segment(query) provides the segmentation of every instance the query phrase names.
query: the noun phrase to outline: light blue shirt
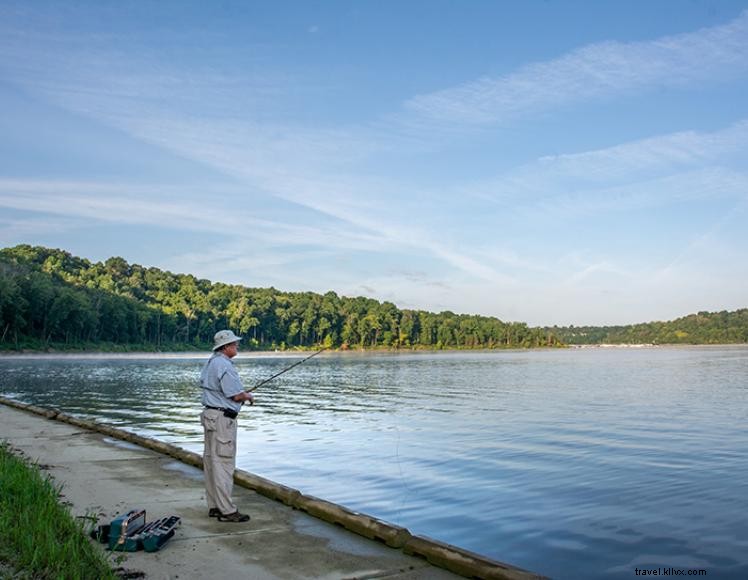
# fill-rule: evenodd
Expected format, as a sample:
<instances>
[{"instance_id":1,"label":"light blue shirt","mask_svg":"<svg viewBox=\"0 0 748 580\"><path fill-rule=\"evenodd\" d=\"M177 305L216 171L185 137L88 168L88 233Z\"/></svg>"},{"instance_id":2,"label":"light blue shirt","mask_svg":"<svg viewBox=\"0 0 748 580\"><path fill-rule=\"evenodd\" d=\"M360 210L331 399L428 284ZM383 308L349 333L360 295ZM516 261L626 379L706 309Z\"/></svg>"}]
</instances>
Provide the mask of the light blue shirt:
<instances>
[{"instance_id":1,"label":"light blue shirt","mask_svg":"<svg viewBox=\"0 0 748 580\"><path fill-rule=\"evenodd\" d=\"M222 353L216 352L211 357L203 368L201 374L201 385L203 389L202 404L206 406L231 409L238 412L243 407L241 403L234 401L230 398L245 391L231 359Z\"/></svg>"}]
</instances>

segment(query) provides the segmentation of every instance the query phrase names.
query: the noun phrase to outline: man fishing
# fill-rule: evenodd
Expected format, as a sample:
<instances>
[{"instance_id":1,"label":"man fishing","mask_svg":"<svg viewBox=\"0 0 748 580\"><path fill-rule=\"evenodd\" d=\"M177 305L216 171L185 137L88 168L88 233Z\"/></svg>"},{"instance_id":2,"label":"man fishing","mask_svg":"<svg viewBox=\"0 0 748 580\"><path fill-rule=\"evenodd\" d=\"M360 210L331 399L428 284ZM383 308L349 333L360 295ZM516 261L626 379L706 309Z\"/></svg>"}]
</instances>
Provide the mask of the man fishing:
<instances>
[{"instance_id":1,"label":"man fishing","mask_svg":"<svg viewBox=\"0 0 748 580\"><path fill-rule=\"evenodd\" d=\"M204 409L200 416L201 422L204 429L204 451L203 458L206 495L210 517L215 517L222 522L246 522L250 520L250 515L240 513L232 500L233 478L236 463L237 415L246 401L253 405L254 399L252 393L245 390L231 359L237 355L239 341L243 338L237 336L230 330L221 330L214 335L213 354L201 371L202 401Z\"/></svg>"}]
</instances>

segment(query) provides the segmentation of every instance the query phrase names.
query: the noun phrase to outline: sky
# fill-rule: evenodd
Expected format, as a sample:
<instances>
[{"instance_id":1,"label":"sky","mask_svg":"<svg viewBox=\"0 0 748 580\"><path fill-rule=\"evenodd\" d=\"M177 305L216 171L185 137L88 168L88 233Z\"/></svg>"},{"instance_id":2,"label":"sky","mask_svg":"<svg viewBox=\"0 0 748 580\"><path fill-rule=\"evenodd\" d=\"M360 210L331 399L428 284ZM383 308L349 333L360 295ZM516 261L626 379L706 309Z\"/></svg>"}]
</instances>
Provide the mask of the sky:
<instances>
[{"instance_id":1,"label":"sky","mask_svg":"<svg viewBox=\"0 0 748 580\"><path fill-rule=\"evenodd\" d=\"M96 262L118 255L130 262L232 284L375 298L408 308L486 315L536 325L605 325L673 319L690 313L748 308L748 0L472 1L453 0L287 1L1 1L0 6L0 248L23 243L59 248Z\"/></svg>"}]
</instances>

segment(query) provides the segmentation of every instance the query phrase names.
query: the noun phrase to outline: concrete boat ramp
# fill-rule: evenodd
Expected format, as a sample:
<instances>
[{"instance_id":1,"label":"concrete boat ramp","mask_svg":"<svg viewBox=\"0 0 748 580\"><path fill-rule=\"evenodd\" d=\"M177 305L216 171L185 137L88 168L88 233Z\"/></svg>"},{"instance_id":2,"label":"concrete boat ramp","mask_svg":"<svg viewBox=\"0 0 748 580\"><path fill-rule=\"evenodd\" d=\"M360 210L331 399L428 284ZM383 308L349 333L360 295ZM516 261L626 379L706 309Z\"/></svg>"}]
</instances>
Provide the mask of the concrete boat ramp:
<instances>
[{"instance_id":1,"label":"concrete boat ramp","mask_svg":"<svg viewBox=\"0 0 748 580\"><path fill-rule=\"evenodd\" d=\"M167 454L122 440L120 431L105 425L104 433L86 428L86 422L55 412L0 398L0 438L47 470L63 488L63 497L76 517L95 516L101 525L132 509L146 509L146 521L174 514L181 517L181 527L161 551L154 553L137 552L112 554L112 562L132 573L141 572L149 579L247 578L252 579L334 579L443 580L465 577L523 580L542 577L427 538L413 536L406 530L371 518L246 473L237 479L233 495L240 510L251 515L250 523L221 523L207 515L201 469ZM194 464L194 454L184 452Z\"/></svg>"}]
</instances>

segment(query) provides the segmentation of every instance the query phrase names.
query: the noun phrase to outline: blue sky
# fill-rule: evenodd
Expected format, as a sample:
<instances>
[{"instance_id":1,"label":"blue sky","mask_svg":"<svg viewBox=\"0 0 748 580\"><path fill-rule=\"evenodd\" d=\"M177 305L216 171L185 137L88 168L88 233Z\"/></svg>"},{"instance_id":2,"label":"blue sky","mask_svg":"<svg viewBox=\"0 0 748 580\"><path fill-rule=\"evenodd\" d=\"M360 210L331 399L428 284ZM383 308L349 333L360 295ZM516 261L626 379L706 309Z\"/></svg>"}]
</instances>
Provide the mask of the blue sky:
<instances>
[{"instance_id":1,"label":"blue sky","mask_svg":"<svg viewBox=\"0 0 748 580\"><path fill-rule=\"evenodd\" d=\"M24 243L59 247L97 262L115 254L136 263L247 286L370 296L407 308L482 314L533 324L617 324L669 319L700 311L748 307L748 1L386 1L272 2L2 2L0 10L0 247Z\"/></svg>"}]
</instances>

